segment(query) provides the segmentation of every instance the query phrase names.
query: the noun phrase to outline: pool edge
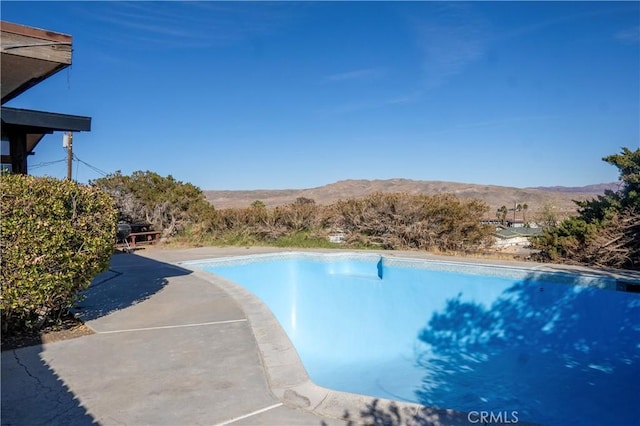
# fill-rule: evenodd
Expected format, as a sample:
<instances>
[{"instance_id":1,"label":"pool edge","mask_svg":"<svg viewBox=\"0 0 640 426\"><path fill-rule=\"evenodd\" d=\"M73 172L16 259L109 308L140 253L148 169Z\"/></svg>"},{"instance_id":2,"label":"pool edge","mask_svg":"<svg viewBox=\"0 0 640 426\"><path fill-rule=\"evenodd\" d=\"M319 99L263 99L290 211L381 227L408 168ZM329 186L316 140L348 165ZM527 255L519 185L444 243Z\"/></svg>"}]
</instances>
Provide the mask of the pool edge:
<instances>
[{"instance_id":1,"label":"pool edge","mask_svg":"<svg viewBox=\"0 0 640 426\"><path fill-rule=\"evenodd\" d=\"M391 407L396 407L405 421L425 420L433 424L470 425L469 413L459 411L429 407L418 404L402 402L333 390L315 384L309 377L295 348L284 330L270 310L259 298L238 284L201 269L194 265L239 257L258 257L264 259L279 255L294 256L298 254L315 254L324 256L328 254L321 251L298 251L284 250L277 252L258 254L223 256L191 261L179 262L179 266L189 269L200 278L217 286L230 295L246 315L256 343L257 349L271 393L286 406L307 411L324 417L353 422L357 424L362 423L361 415L375 411L379 415L392 415ZM333 251L329 257L349 256L353 255L380 256L400 260L442 262L454 264L467 264L505 268L525 269L529 271L557 274L574 273L617 280L619 273L597 270L592 268L550 264L534 264L518 262L498 262L470 259L437 259L436 256L422 257L404 256L405 253L373 252L360 253L351 251ZM634 277L624 277L640 282L634 272ZM535 424L518 421L523 425ZM609 287L608 290L620 290ZM346 412L350 417L345 418Z\"/></svg>"}]
</instances>

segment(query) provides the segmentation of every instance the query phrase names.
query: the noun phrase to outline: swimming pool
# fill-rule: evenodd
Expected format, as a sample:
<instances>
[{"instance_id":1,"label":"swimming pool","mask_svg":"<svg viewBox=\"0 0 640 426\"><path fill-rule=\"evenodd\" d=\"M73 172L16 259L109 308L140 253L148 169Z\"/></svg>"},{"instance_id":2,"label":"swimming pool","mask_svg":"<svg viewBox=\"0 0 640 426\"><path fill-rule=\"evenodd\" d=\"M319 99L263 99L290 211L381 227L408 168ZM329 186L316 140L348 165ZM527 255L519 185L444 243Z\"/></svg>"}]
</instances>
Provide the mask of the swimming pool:
<instances>
[{"instance_id":1,"label":"swimming pool","mask_svg":"<svg viewBox=\"0 0 640 426\"><path fill-rule=\"evenodd\" d=\"M518 412L519 419L547 424L634 424L640 416L640 295L616 291L615 279L509 268L419 261L358 254L325 255L292 253L216 260L190 264L237 283L257 295L273 312L294 345L311 379L320 386L343 391L464 411Z\"/></svg>"}]
</instances>

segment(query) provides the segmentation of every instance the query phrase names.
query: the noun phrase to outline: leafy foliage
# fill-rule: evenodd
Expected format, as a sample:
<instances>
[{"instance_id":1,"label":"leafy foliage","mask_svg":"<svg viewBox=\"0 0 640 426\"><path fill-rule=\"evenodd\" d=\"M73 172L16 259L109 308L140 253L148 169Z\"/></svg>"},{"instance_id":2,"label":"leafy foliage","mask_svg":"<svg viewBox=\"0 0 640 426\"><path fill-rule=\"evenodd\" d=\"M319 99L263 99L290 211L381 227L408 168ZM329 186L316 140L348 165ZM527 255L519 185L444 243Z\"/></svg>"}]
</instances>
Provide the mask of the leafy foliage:
<instances>
[{"instance_id":1,"label":"leafy foliage","mask_svg":"<svg viewBox=\"0 0 640 426\"><path fill-rule=\"evenodd\" d=\"M205 227L213 212L213 208L207 201L201 190L192 184L178 181L171 176L163 177L154 172L146 171L136 171L130 176L122 175L120 171L96 180L92 183L112 196L118 208L120 219L130 222L146 222L151 224L158 230L162 230L164 235L168 236L189 226L198 223Z\"/></svg>"},{"instance_id":2,"label":"leafy foliage","mask_svg":"<svg viewBox=\"0 0 640 426\"><path fill-rule=\"evenodd\" d=\"M606 267L640 269L640 149L633 151L623 148L621 153L608 156L602 159L620 170L621 189L617 191L608 191L603 195L591 200L577 203L579 207L579 216L548 227L540 237L534 239L532 247L540 250L538 256L539 260L585 264Z\"/></svg>"},{"instance_id":3,"label":"leafy foliage","mask_svg":"<svg viewBox=\"0 0 640 426\"><path fill-rule=\"evenodd\" d=\"M0 244L2 291L0 303L3 331L13 331L24 328L39 328L45 321L57 318L76 301L78 292L86 288L95 275L107 268L113 249L117 218L117 212L110 197L97 188L79 185L69 181L18 175L7 175L0 178L0 185L2 197L0 226L2 235Z\"/></svg>"}]
</instances>

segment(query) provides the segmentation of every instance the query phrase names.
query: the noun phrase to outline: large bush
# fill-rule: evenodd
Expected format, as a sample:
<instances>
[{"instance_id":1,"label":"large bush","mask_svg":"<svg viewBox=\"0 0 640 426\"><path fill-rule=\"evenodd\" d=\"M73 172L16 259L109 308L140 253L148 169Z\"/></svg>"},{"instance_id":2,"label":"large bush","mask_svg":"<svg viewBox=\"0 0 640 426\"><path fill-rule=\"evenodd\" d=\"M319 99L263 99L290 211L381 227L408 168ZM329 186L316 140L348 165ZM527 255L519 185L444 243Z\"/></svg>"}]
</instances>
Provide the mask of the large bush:
<instances>
[{"instance_id":1,"label":"large bush","mask_svg":"<svg viewBox=\"0 0 640 426\"><path fill-rule=\"evenodd\" d=\"M213 206L209 204L201 190L197 187L189 183L184 183L175 179L171 175L164 177L149 171L136 171L129 177L118 172L96 180L92 183L107 192L113 197L119 212L119 219L131 222L148 222L157 230L163 231L163 236L170 236L189 227L209 221L214 213Z\"/></svg>"},{"instance_id":2,"label":"large bush","mask_svg":"<svg viewBox=\"0 0 640 426\"><path fill-rule=\"evenodd\" d=\"M577 203L579 207L579 215L547 228L542 235L532 240L532 247L540 251L537 255L538 260L582 264L601 267L623 268L640 270L640 149L633 151L624 147L620 154L611 155L603 158L604 161L617 167L620 173L621 188L617 191L606 191L605 194L594 199Z\"/></svg>"},{"instance_id":3,"label":"large bush","mask_svg":"<svg viewBox=\"0 0 640 426\"><path fill-rule=\"evenodd\" d=\"M0 249L1 263L0 267L1 287L0 306L3 331L13 331L23 328L38 328L47 320L59 318L60 314L74 304L80 291L86 289L92 278L107 267L113 249L117 220L117 212L111 198L99 188L79 185L70 181L19 175L7 175L0 178L0 186L2 199L0 220L1 234Z\"/></svg>"},{"instance_id":4,"label":"large bush","mask_svg":"<svg viewBox=\"0 0 640 426\"><path fill-rule=\"evenodd\" d=\"M397 193L376 193L365 197L342 200L327 206L316 205L313 200L299 199L290 204L267 209L262 203L256 203L245 209L227 209L217 211L209 232L220 241L239 241L245 243L277 243L281 240L295 241L301 234L315 240L327 239L328 235L339 230L345 233L347 246L360 247L378 247L386 249L417 249L447 252L467 252L481 249L491 244L492 228L481 224L482 219L488 211L488 206L482 201L473 199L469 200L460 199L451 194L440 194L432 196Z\"/></svg>"},{"instance_id":5,"label":"large bush","mask_svg":"<svg viewBox=\"0 0 640 426\"><path fill-rule=\"evenodd\" d=\"M331 207L331 220L348 234L347 242L358 242L390 249L403 249L410 248L441 251L474 251L490 245L493 228L481 224L482 217L490 210L484 202L475 199L463 200L451 194L439 194L431 196L419 194L389 193L375 193L366 197L339 201Z\"/></svg>"}]
</instances>

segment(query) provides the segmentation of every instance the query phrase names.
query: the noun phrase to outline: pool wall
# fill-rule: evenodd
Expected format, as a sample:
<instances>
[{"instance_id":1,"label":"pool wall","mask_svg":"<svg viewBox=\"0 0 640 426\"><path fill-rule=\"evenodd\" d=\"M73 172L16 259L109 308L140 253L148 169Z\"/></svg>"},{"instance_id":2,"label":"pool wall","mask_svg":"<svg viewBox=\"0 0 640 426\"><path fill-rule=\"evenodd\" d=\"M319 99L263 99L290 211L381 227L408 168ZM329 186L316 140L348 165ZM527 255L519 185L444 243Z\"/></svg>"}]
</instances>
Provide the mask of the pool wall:
<instances>
[{"instance_id":1,"label":"pool wall","mask_svg":"<svg viewBox=\"0 0 640 426\"><path fill-rule=\"evenodd\" d=\"M320 386L311 381L302 363L294 346L281 325L269 309L258 297L234 282L206 272L197 265L220 261L237 264L257 262L272 258L291 257L301 253L289 252L280 254L257 255L228 258L207 259L190 262L180 262L179 265L193 271L198 277L219 287L231 295L244 311L252 328L270 387L275 396L288 406L310 411L321 416L344 420L346 416L357 424L361 422L364 414L379 417L388 416L397 409L403 420L420 419L423 423L417 424L469 425L468 413L447 409L428 407L418 404L394 401L387 399L338 391ZM371 261L375 266L381 256L372 256ZM351 254L351 258L361 258L362 254ZM533 424L520 421L519 424L526 426ZM312 255L317 258L326 255ZM331 258L337 255L329 254ZM302 253L305 257L310 254Z\"/></svg>"},{"instance_id":2,"label":"pool wall","mask_svg":"<svg viewBox=\"0 0 640 426\"><path fill-rule=\"evenodd\" d=\"M241 304L253 328L272 389L276 395L289 405L309 409L323 415L339 418L343 415L344 407L352 407L351 411L354 415L369 408L375 398L335 391L318 386L311 381L286 333L273 314L258 297L235 283L199 270L207 265L226 266L249 264L259 262L297 259L324 262L329 273L355 276L374 281L382 279L396 267L423 269L446 272L451 271L505 277L516 279L541 279L563 284L596 287L608 290L617 290L616 277L585 273L578 274L551 269L547 266L536 265L532 268L517 268L499 265L482 265L454 262L436 262L425 260L401 259L370 253L336 253L326 254L289 252L275 254L205 260L180 264L192 269L200 276L224 288ZM468 424L467 414L448 410L429 409L417 404L395 403L412 415L420 411L422 415L446 424ZM336 261L359 260L357 264Z\"/></svg>"},{"instance_id":3,"label":"pool wall","mask_svg":"<svg viewBox=\"0 0 640 426\"><path fill-rule=\"evenodd\" d=\"M210 266L233 266L270 261L300 259L318 262L325 262L329 264L329 273L367 276L373 277L384 278L385 267L397 267L472 274L518 279L541 280L573 285L595 287L608 290L623 290L619 284L620 279L613 273L605 273L583 270L563 270L556 267L544 264L538 264L528 267L516 267L497 264L478 264L462 262L449 262L438 260L400 258L372 253L353 253L349 252L331 253L285 252L272 254L262 254L247 256L239 256L183 262L180 264L187 267L195 266L198 270ZM355 260L365 263L363 267L346 262L350 260Z\"/></svg>"}]
</instances>

